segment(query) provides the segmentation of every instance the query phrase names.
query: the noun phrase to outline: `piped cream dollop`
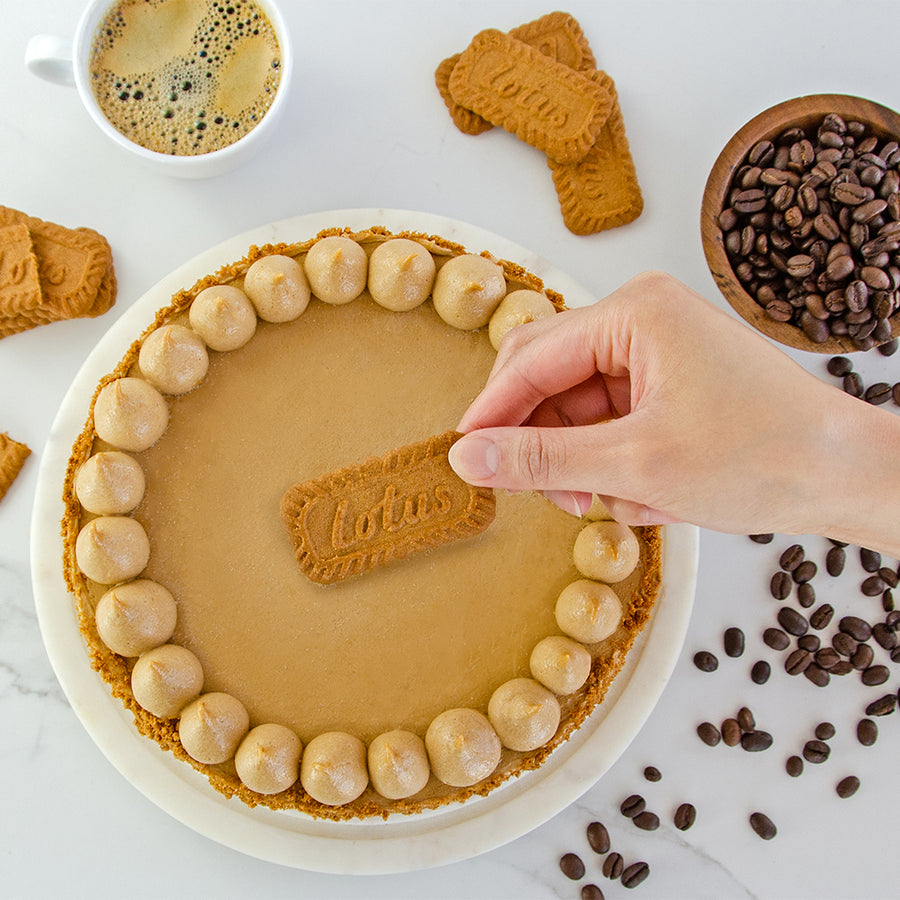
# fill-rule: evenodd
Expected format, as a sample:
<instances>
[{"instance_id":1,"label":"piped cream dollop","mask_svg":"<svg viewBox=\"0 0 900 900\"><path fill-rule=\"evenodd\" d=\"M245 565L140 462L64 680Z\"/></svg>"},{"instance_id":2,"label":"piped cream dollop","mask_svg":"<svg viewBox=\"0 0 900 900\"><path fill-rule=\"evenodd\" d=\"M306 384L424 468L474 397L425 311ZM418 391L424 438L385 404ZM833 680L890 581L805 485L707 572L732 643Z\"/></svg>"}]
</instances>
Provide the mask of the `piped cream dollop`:
<instances>
[{"instance_id":1,"label":"piped cream dollop","mask_svg":"<svg viewBox=\"0 0 900 900\"><path fill-rule=\"evenodd\" d=\"M559 725L561 710L556 696L536 681L528 678L515 678L499 686L491 696L488 706L488 718L503 745L512 750L523 752L528 752L544 745L554 736Z\"/></svg>"},{"instance_id":2,"label":"piped cream dollop","mask_svg":"<svg viewBox=\"0 0 900 900\"><path fill-rule=\"evenodd\" d=\"M87 523L77 535L75 547L76 561L81 572L90 579L101 584L114 584L134 578L146 567L150 554L149 540L142 525L132 518L121 516L100 516Z\"/></svg>"},{"instance_id":3,"label":"piped cream dollop","mask_svg":"<svg viewBox=\"0 0 900 900\"><path fill-rule=\"evenodd\" d=\"M501 752L501 741L487 718L476 710L468 708L457 708L441 712L430 724L426 732L425 742L433 772L443 783L457 787L465 787L473 785L492 774L499 763Z\"/></svg>"},{"instance_id":4,"label":"piped cream dollop","mask_svg":"<svg viewBox=\"0 0 900 900\"><path fill-rule=\"evenodd\" d=\"M249 298L241 289L231 285L213 285L202 290L194 299L190 307L189 318L190 324L193 329L211 349L222 352L234 351L247 343L255 333L257 325L257 317L254 307Z\"/></svg>"},{"instance_id":5,"label":"piped cream dollop","mask_svg":"<svg viewBox=\"0 0 900 900\"><path fill-rule=\"evenodd\" d=\"M266 322L279 323L293 321L305 311L310 299L310 287L302 266L292 257L276 254L257 259L249 268L244 279L243 288L253 304L259 317Z\"/></svg>"},{"instance_id":6,"label":"piped cream dollop","mask_svg":"<svg viewBox=\"0 0 900 900\"><path fill-rule=\"evenodd\" d=\"M302 757L300 775L301 784L311 797L324 805L338 806L351 802L359 797L368 785L365 744L353 735L341 732L326 732L315 737L308 743Z\"/></svg>"},{"instance_id":7,"label":"piped cream dollop","mask_svg":"<svg viewBox=\"0 0 900 900\"><path fill-rule=\"evenodd\" d=\"M609 585L585 579L576 581L565 587L558 597L555 609L557 623L562 631L576 640L588 644L602 641L613 634L622 620L623 612L619 598Z\"/></svg>"},{"instance_id":8,"label":"piped cream dollop","mask_svg":"<svg viewBox=\"0 0 900 900\"><path fill-rule=\"evenodd\" d=\"M530 668L533 678L558 695L570 694L579 689L586 681L590 673L592 664L591 654L583 645L568 637L560 635L552 635L542 640L534 647L530 659Z\"/></svg>"},{"instance_id":9,"label":"piped cream dollop","mask_svg":"<svg viewBox=\"0 0 900 900\"><path fill-rule=\"evenodd\" d=\"M464 254L450 259L438 270L433 289L433 302L435 310L446 323L461 330L473 330L488 324L492 315L506 294L507 285L502 267L484 257L471 254Z\"/></svg>"},{"instance_id":10,"label":"piped cream dollop","mask_svg":"<svg viewBox=\"0 0 900 900\"><path fill-rule=\"evenodd\" d=\"M222 692L211 692L200 696L185 707L181 714L178 727L179 739L187 754L199 762L212 765L224 762L233 757L240 743L249 730L249 716L244 706L237 698Z\"/></svg>"},{"instance_id":11,"label":"piped cream dollop","mask_svg":"<svg viewBox=\"0 0 900 900\"><path fill-rule=\"evenodd\" d=\"M368 749L368 770L373 788L382 796L392 800L404 799L422 791L430 778L430 769L426 748L422 739L416 734L401 730L394 730L379 735L370 742Z\"/></svg>"},{"instance_id":12,"label":"piped cream dollop","mask_svg":"<svg viewBox=\"0 0 900 900\"><path fill-rule=\"evenodd\" d=\"M235 767L238 775L244 785L254 792L267 795L276 794L288 789L297 781L302 751L302 742L290 728L274 723L266 723L251 729L241 742L235 754Z\"/></svg>"},{"instance_id":13,"label":"piped cream dollop","mask_svg":"<svg viewBox=\"0 0 900 900\"><path fill-rule=\"evenodd\" d=\"M100 637L109 649L125 657L136 657L149 650L167 642L173 634L177 619L177 606L172 594L162 585L146 579L140 579L112 587L102 596L95 609L95 622Z\"/></svg>"},{"instance_id":14,"label":"piped cream dollop","mask_svg":"<svg viewBox=\"0 0 900 900\"><path fill-rule=\"evenodd\" d=\"M408 311L420 305L430 294L435 278L436 268L433 256L421 245L414 241L403 238L393 238L379 245L373 252L369 261L368 286L372 298L382 306L393 311Z\"/></svg>"},{"instance_id":15,"label":"piped cream dollop","mask_svg":"<svg viewBox=\"0 0 900 900\"><path fill-rule=\"evenodd\" d=\"M573 554L575 566L585 577L600 580L611 584L620 582L633 572L638 563L640 555L640 545L634 532L626 525L611 521L594 521L584 527L576 538Z\"/></svg>"},{"instance_id":16,"label":"piped cream dollop","mask_svg":"<svg viewBox=\"0 0 900 900\"><path fill-rule=\"evenodd\" d=\"M77 498L86 511L99 515L120 515L130 512L140 503L145 491L145 477L140 464L132 457L120 451L106 451L93 454L79 469L74 480L74 487Z\"/></svg>"},{"instance_id":17,"label":"piped cream dollop","mask_svg":"<svg viewBox=\"0 0 900 900\"><path fill-rule=\"evenodd\" d=\"M179 395L189 392L201 382L208 371L209 359L205 343L196 332L182 325L170 324L156 329L150 333L144 341L139 352L138 364L143 377L164 394Z\"/></svg>"},{"instance_id":18,"label":"piped cream dollop","mask_svg":"<svg viewBox=\"0 0 900 900\"><path fill-rule=\"evenodd\" d=\"M356 242L349 238L338 236L330 236L318 240L309 250L304 262L304 270L313 294L322 301L334 305L345 304L357 298L366 287L368 260L365 250Z\"/></svg>"},{"instance_id":19,"label":"piped cream dollop","mask_svg":"<svg viewBox=\"0 0 900 900\"><path fill-rule=\"evenodd\" d=\"M192 652L183 647L173 644L165 644L148 651L139 657L132 671L131 684L135 700L143 709L160 718L170 718L176 716L201 693L204 677L200 661Z\"/></svg>"},{"instance_id":20,"label":"piped cream dollop","mask_svg":"<svg viewBox=\"0 0 900 900\"><path fill-rule=\"evenodd\" d=\"M120 450L138 452L148 449L162 436L168 424L169 412L166 402L158 390L142 378L126 376L105 385L98 394L93 411L94 427L99 437Z\"/></svg>"},{"instance_id":21,"label":"piped cream dollop","mask_svg":"<svg viewBox=\"0 0 900 900\"><path fill-rule=\"evenodd\" d=\"M516 326L552 316L556 313L555 307L545 295L537 291L528 289L521 289L507 293L491 317L489 324L489 339L495 350L499 350L503 337Z\"/></svg>"}]
</instances>

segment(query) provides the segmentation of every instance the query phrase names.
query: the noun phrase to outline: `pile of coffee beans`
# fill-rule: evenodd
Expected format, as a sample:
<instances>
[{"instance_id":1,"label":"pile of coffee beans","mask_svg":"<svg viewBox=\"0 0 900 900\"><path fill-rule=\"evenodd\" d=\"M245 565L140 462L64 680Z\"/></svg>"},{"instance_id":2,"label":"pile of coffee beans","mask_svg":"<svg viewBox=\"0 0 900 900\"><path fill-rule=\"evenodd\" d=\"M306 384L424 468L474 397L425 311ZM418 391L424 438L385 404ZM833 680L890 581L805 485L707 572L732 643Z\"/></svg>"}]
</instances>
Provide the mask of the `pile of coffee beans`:
<instances>
[{"instance_id":1,"label":"pile of coffee beans","mask_svg":"<svg viewBox=\"0 0 900 900\"><path fill-rule=\"evenodd\" d=\"M801 328L810 340L819 344L834 336L849 339L857 349L866 349L891 340L891 317L900 307L900 147L897 140L884 140L869 132L865 124L829 114L814 128L789 127L774 139L755 143L733 177L725 206L717 220L733 270L744 288L773 320L791 323Z\"/></svg>"}]
</instances>

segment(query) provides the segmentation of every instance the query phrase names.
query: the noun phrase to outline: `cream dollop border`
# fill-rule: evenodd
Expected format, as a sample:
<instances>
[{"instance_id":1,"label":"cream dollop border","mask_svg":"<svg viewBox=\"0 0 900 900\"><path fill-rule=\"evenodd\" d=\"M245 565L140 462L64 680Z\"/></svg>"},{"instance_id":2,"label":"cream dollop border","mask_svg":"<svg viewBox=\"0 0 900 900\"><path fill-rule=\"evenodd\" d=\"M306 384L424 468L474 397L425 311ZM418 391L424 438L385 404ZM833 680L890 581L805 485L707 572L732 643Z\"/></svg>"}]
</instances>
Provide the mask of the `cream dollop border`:
<instances>
[{"instance_id":1,"label":"cream dollop border","mask_svg":"<svg viewBox=\"0 0 900 900\"><path fill-rule=\"evenodd\" d=\"M515 753L504 748L502 759L491 775L468 788L451 789L451 795L388 801L375 794L370 782L362 798L340 806L327 806L312 799L302 788L299 778L291 788L278 794L260 795L246 787L224 766L208 766L189 757L178 737L178 718L161 720L139 707L130 690L130 670L133 662L106 649L96 630L92 609L97 603L89 588L90 580L80 572L74 555L75 539L82 526L83 510L74 492L74 479L80 465L90 457L97 436L93 426L93 407L102 388L126 375L143 377L133 370L143 341L154 331L187 311L194 297L204 288L237 280L257 259L270 255L300 256L322 237L340 235L362 243L382 242L398 236L417 241L437 257L457 256L469 252L463 247L436 236L410 232L392 233L379 226L361 231L328 228L306 242L250 247L246 259L225 267L175 295L171 305L159 311L155 320L134 343L115 370L99 382L92 400L88 420L69 461L63 495L66 511L62 522L64 575L70 591L75 597L82 631L87 641L92 665L110 685L114 694L134 713L136 729L207 775L212 786L227 796L237 795L250 806L262 804L275 808L294 808L324 818L341 819L387 815L392 812L409 813L488 793L509 777L540 766L553 749L568 738L601 699L623 665L634 638L648 618L659 587L660 538L657 527L635 529L641 539L642 581L622 621L627 637L607 656L598 658L594 652L591 673L585 685L573 694L559 697L562 719L554 737L532 753ZM562 296L544 286L540 279L510 261L497 259L486 252L479 254L502 266L509 292L511 283L544 293L558 311L566 308ZM103 593L115 585L101 585Z\"/></svg>"}]
</instances>

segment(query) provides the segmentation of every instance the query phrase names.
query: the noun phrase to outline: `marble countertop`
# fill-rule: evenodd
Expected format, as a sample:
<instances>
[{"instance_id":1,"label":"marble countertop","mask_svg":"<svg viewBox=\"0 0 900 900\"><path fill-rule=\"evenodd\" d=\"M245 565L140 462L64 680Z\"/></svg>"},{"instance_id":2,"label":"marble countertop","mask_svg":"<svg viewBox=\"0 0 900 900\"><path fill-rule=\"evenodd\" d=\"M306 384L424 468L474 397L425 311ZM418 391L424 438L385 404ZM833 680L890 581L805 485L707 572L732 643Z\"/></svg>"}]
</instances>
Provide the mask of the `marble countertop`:
<instances>
[{"instance_id":1,"label":"marble countertop","mask_svg":"<svg viewBox=\"0 0 900 900\"><path fill-rule=\"evenodd\" d=\"M117 305L103 317L50 325L0 340L0 428L35 451L0 506L0 754L4 769L3 814L0 818L0 897L102 896L388 898L578 898L581 885L594 880L609 899L632 893L604 876L584 833L590 821L603 821L625 862L647 861L651 876L634 891L642 898L887 898L897 895L895 870L898 714L879 719L880 737L872 748L859 745L854 731L867 703L898 685L897 668L883 687L865 687L854 673L822 689L783 672L783 657L760 640L778 610L767 585L790 538L759 546L744 537L701 532L697 596L687 638L671 680L645 726L611 769L577 801L524 837L467 861L401 874L370 876L328 875L262 862L203 838L153 805L110 765L71 710L49 664L36 618L29 565L29 532L41 454L62 399L87 355L113 322L157 281L209 247L259 225L317 211L362 207L418 210L470 222L539 253L599 298L644 268L666 269L725 307L704 262L699 235L699 205L705 179L721 147L748 118L783 99L818 91L857 94L900 109L900 92L890 37L900 26L896 2L874 0L852 11L848 2L739 3L722 0L574 2L566 8L580 21L600 65L615 78L646 206L634 224L589 238L565 230L545 158L499 129L474 139L456 131L434 86L433 68L484 28L509 29L551 10L529 2L456 2L438 5L392 0L311 4L281 0L296 46L295 82L277 138L240 169L209 181L180 182L144 171L103 138L69 89L46 84L24 70L24 45L33 33L72 34L80 9L70 0L5 4L0 49L5 98L0 115L0 203L52 221L98 229L112 244L119 287ZM853 551L840 579L823 573L827 541L801 539L820 571L813 583L820 601L875 621L881 604L859 594L864 573ZM704 719L717 723L748 706L775 743L763 753L703 745L694 729ZM792 780L783 767L825 720L836 725L829 759ZM866 383L900 381L900 357L869 353L853 358ZM618 811L624 797L639 792L662 821L657 831L642 832ZM748 639L743 657L726 657L721 636L727 626L741 626ZM563 876L557 860L569 850L583 856L588 874L578 883ZM749 827L748 816L760 809L779 827L775 840L764 842ZM697 821L684 833L673 827L673 811L684 800L697 806ZM752 683L748 670L758 658L772 662L772 677L764 686ZM718 654L718 671L701 673L691 659L702 648ZM850 773L862 780L856 796L840 800L834 785ZM793 352L799 362L826 380L825 357ZM650 784L641 773L652 764L663 778Z\"/></svg>"}]
</instances>

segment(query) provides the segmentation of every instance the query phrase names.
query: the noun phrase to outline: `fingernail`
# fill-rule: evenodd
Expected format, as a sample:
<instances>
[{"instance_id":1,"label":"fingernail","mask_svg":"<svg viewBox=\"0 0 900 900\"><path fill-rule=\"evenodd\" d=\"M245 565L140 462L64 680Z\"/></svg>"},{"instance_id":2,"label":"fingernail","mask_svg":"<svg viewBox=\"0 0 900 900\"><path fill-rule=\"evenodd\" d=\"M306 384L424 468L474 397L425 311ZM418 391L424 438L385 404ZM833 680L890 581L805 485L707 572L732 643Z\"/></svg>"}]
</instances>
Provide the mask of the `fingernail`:
<instances>
[{"instance_id":1,"label":"fingernail","mask_svg":"<svg viewBox=\"0 0 900 900\"><path fill-rule=\"evenodd\" d=\"M478 437L465 437L456 442L450 449L448 457L451 466L460 478L469 482L476 482L489 479L497 473L499 460L497 448L493 442L487 439Z\"/></svg>"},{"instance_id":2,"label":"fingernail","mask_svg":"<svg viewBox=\"0 0 900 900\"><path fill-rule=\"evenodd\" d=\"M562 510L573 515L580 517L586 513L590 507L590 495L567 491L546 491L542 493L546 499L558 506Z\"/></svg>"}]
</instances>

